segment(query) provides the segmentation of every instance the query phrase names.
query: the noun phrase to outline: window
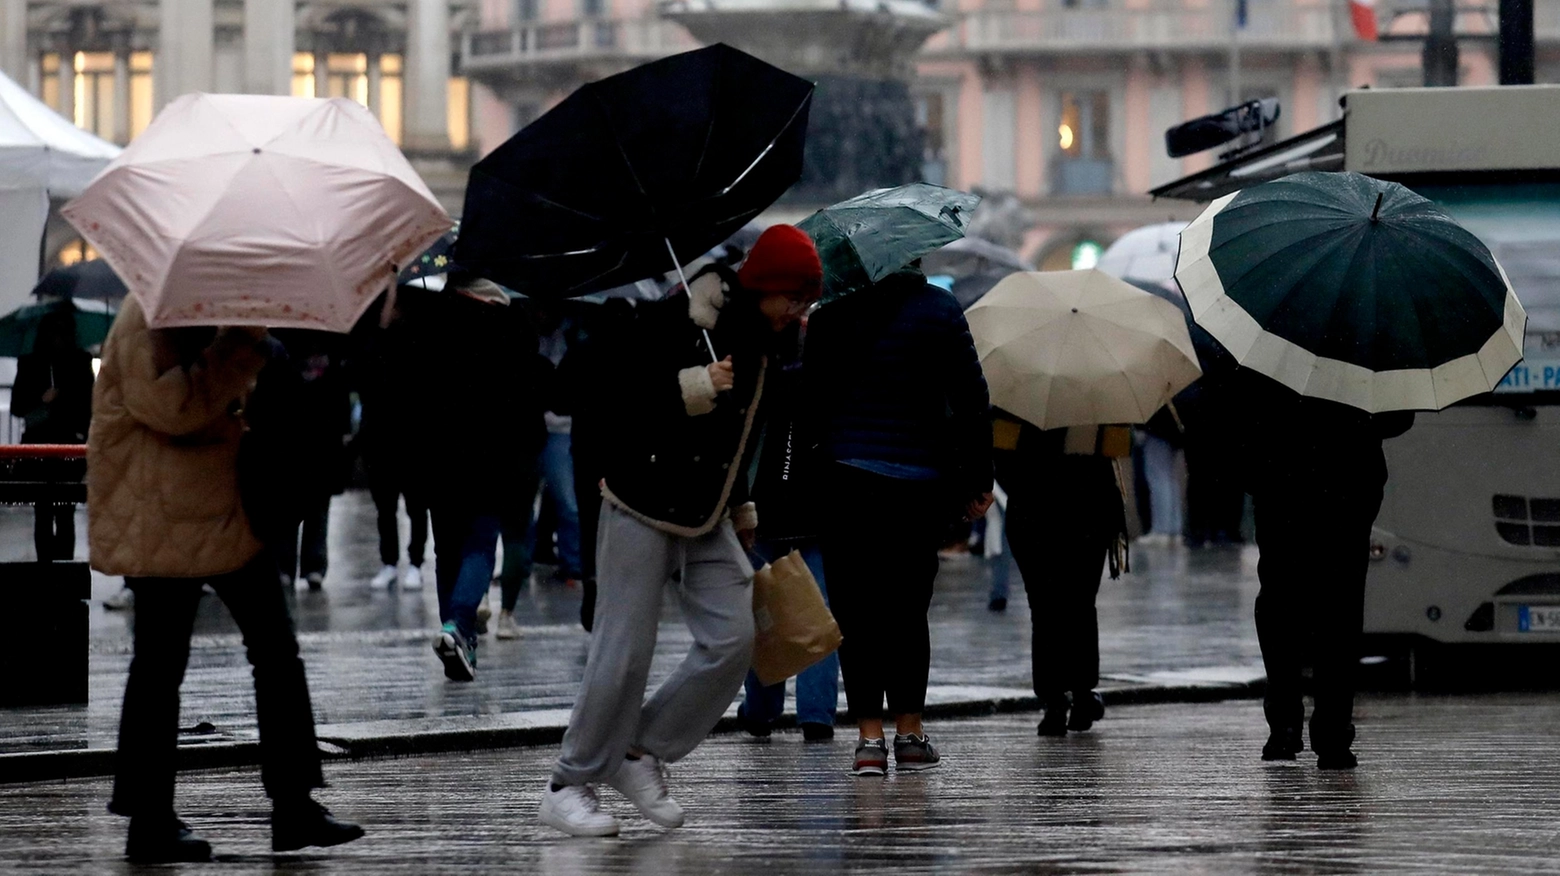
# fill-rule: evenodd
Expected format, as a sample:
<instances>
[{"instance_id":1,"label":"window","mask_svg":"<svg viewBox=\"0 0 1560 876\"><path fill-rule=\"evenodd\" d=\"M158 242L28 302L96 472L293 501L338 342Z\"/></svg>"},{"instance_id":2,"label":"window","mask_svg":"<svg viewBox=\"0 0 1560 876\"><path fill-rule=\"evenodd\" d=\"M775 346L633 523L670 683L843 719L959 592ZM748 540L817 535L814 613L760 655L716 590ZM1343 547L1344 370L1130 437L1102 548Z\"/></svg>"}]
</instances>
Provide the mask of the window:
<instances>
[{"instance_id":1,"label":"window","mask_svg":"<svg viewBox=\"0 0 1560 876\"><path fill-rule=\"evenodd\" d=\"M114 128L115 102L115 60L112 52L78 52L73 55L74 91L72 96L73 120L76 126L106 139L114 139L116 135Z\"/></svg>"},{"instance_id":2,"label":"window","mask_svg":"<svg viewBox=\"0 0 1560 876\"><path fill-rule=\"evenodd\" d=\"M1109 95L1103 91L1069 91L1060 94L1060 116L1056 131L1057 158L1053 186L1057 194L1084 195L1109 194L1113 189L1114 169L1110 154Z\"/></svg>"},{"instance_id":3,"label":"window","mask_svg":"<svg viewBox=\"0 0 1560 876\"><path fill-rule=\"evenodd\" d=\"M463 151L470 147L470 83L466 78L457 76L448 79L447 106L448 131L451 147L456 151Z\"/></svg>"},{"instance_id":4,"label":"window","mask_svg":"<svg viewBox=\"0 0 1560 876\"><path fill-rule=\"evenodd\" d=\"M585 18L606 18L609 14L609 4L608 0L580 0L581 4L581 15Z\"/></svg>"},{"instance_id":5,"label":"window","mask_svg":"<svg viewBox=\"0 0 1560 876\"><path fill-rule=\"evenodd\" d=\"M92 246L80 238L67 244L58 254L58 261L61 266L70 266L85 261L91 261L99 258L99 254Z\"/></svg>"},{"instance_id":6,"label":"window","mask_svg":"<svg viewBox=\"0 0 1560 876\"><path fill-rule=\"evenodd\" d=\"M138 136L149 126L154 114L153 54L148 51L132 52L129 59L130 91L129 121L130 125L129 135L132 140Z\"/></svg>"},{"instance_id":7,"label":"window","mask_svg":"<svg viewBox=\"0 0 1560 876\"><path fill-rule=\"evenodd\" d=\"M937 185L945 184L947 165L945 153L946 134L944 127L944 102L942 94L923 94L916 97L916 122L922 138L922 180Z\"/></svg>"},{"instance_id":8,"label":"window","mask_svg":"<svg viewBox=\"0 0 1560 876\"><path fill-rule=\"evenodd\" d=\"M58 110L63 110L60 100L59 78L60 58L58 54L50 53L42 56L40 62L40 69L41 99L47 105Z\"/></svg>"},{"instance_id":9,"label":"window","mask_svg":"<svg viewBox=\"0 0 1560 876\"><path fill-rule=\"evenodd\" d=\"M540 0L517 0L517 21L522 22L530 22L535 21L540 18Z\"/></svg>"},{"instance_id":10,"label":"window","mask_svg":"<svg viewBox=\"0 0 1560 876\"><path fill-rule=\"evenodd\" d=\"M379 113L381 123L392 141L400 145L403 133L403 60L400 54L387 54L380 57L381 76L380 80Z\"/></svg>"},{"instance_id":11,"label":"window","mask_svg":"<svg viewBox=\"0 0 1560 876\"><path fill-rule=\"evenodd\" d=\"M326 89L324 97L346 97L365 106L369 105L367 70L367 55L360 53L331 53L326 56Z\"/></svg>"},{"instance_id":12,"label":"window","mask_svg":"<svg viewBox=\"0 0 1560 876\"><path fill-rule=\"evenodd\" d=\"M313 54L304 52L296 52L293 57L292 96L297 97L312 97L316 96L315 73L315 58Z\"/></svg>"}]
</instances>

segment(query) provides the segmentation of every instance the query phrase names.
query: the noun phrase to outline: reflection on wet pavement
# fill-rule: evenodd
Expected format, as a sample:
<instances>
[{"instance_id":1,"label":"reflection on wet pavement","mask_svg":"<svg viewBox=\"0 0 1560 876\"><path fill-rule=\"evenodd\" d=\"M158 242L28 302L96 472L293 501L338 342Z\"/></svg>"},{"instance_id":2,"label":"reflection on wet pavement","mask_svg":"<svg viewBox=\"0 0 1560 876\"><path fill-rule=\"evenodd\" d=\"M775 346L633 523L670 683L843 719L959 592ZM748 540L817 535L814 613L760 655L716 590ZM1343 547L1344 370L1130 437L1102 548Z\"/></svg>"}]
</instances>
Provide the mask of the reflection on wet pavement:
<instances>
[{"instance_id":1,"label":"reflection on wet pavement","mask_svg":"<svg viewBox=\"0 0 1560 876\"><path fill-rule=\"evenodd\" d=\"M535 805L555 751L537 748L332 765L323 800L369 827L367 839L339 849L270 857L267 812L256 771L194 773L181 777L179 808L224 857L223 872L534 872L547 874L824 873L871 869L910 873L1553 873L1560 846L1559 704L1554 697L1510 694L1454 698L1373 695L1361 701L1360 771L1320 774L1308 752L1298 764L1270 765L1257 760L1265 730L1256 702L1115 708L1090 734L1037 740L1031 714L931 723L947 759L940 771L867 780L847 777L851 733L830 744L804 744L795 732L760 743L738 735L717 736L672 769L671 788L688 811L688 826L669 832L647 825L611 790L602 791L605 806L625 820L623 838L571 841L535 823ZM123 841L124 821L103 813L108 780L0 787L0 860L26 869L61 873L114 869Z\"/></svg>"},{"instance_id":2,"label":"reflection on wet pavement","mask_svg":"<svg viewBox=\"0 0 1560 876\"><path fill-rule=\"evenodd\" d=\"M379 568L373 507L366 492L349 492L333 501L329 543L331 564L324 591L295 593L296 616L319 724L566 708L571 704L584 662L589 637L577 626L580 592L548 580L533 581L516 608L523 638L507 643L485 638L475 684L447 683L428 645L438 622L430 556L426 586L420 592L374 591L367 582ZM1146 548L1133 551L1133 573L1101 588L1102 664L1107 675L1138 677L1156 672L1260 664L1251 614L1256 589L1254 551ZM1013 600L1005 614L986 610L988 577L980 560L944 564L932 610L932 684L1029 687L1029 615L1015 571ZM118 580L93 576L91 695L86 707L6 710L0 723L0 751L112 746L130 656L129 613L104 611L100 601L118 590ZM252 686L237 630L218 600L208 597L202 604L183 694L182 727L208 720L228 737L252 738L254 725ZM671 671L692 643L669 599L652 672L652 685ZM0 508L0 559L31 559L31 509Z\"/></svg>"}]
</instances>

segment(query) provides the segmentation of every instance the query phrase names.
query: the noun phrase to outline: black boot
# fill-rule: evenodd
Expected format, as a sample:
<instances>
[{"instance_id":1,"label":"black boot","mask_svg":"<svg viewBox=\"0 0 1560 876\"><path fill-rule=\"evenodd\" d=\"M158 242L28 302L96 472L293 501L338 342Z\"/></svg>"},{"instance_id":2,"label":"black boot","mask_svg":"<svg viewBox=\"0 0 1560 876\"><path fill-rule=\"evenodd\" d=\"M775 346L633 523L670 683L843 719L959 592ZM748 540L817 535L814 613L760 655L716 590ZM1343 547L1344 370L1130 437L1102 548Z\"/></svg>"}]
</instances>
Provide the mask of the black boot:
<instances>
[{"instance_id":1,"label":"black boot","mask_svg":"<svg viewBox=\"0 0 1560 876\"><path fill-rule=\"evenodd\" d=\"M1317 766L1319 770L1354 770L1358 765L1358 759L1349 748L1319 751Z\"/></svg>"},{"instance_id":2,"label":"black boot","mask_svg":"<svg viewBox=\"0 0 1560 876\"><path fill-rule=\"evenodd\" d=\"M358 825L336 819L325 807L306 796L295 799L275 802L272 817L272 849L277 852L292 851L309 846L328 847L346 843L364 836L364 830Z\"/></svg>"},{"instance_id":3,"label":"black boot","mask_svg":"<svg viewBox=\"0 0 1560 876\"><path fill-rule=\"evenodd\" d=\"M125 854L130 862L141 864L188 862L206 862L211 860L211 848L208 842L195 836L189 828L173 814L161 816L141 816L131 817Z\"/></svg>"},{"instance_id":4,"label":"black boot","mask_svg":"<svg viewBox=\"0 0 1560 876\"><path fill-rule=\"evenodd\" d=\"M1269 737L1262 751L1262 761L1296 761L1297 754L1304 748L1300 727L1282 727L1272 729Z\"/></svg>"},{"instance_id":5,"label":"black boot","mask_svg":"<svg viewBox=\"0 0 1560 876\"><path fill-rule=\"evenodd\" d=\"M1037 728L1037 735L1043 737L1058 737L1065 736L1067 732L1067 715L1069 704L1065 695L1047 699L1045 713Z\"/></svg>"},{"instance_id":6,"label":"black boot","mask_svg":"<svg viewBox=\"0 0 1560 876\"><path fill-rule=\"evenodd\" d=\"M1072 699L1072 707L1070 719L1067 725L1067 729L1073 731L1085 731L1090 730L1094 722L1102 718L1104 713L1104 705L1102 696L1098 692L1090 691L1074 691Z\"/></svg>"}]
</instances>

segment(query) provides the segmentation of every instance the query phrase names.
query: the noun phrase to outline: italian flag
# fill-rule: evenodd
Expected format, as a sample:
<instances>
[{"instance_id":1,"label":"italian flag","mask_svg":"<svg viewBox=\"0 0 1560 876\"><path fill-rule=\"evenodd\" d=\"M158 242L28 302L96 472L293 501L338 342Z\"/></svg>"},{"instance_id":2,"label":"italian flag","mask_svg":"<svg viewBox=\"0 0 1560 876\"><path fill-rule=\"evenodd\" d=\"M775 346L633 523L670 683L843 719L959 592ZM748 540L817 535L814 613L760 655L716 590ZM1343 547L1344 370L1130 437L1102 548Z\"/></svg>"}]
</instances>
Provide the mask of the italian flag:
<instances>
[{"instance_id":1,"label":"italian flag","mask_svg":"<svg viewBox=\"0 0 1560 876\"><path fill-rule=\"evenodd\" d=\"M1365 41L1378 41L1378 31L1375 7L1375 0L1349 0L1348 5L1354 30L1358 38Z\"/></svg>"}]
</instances>

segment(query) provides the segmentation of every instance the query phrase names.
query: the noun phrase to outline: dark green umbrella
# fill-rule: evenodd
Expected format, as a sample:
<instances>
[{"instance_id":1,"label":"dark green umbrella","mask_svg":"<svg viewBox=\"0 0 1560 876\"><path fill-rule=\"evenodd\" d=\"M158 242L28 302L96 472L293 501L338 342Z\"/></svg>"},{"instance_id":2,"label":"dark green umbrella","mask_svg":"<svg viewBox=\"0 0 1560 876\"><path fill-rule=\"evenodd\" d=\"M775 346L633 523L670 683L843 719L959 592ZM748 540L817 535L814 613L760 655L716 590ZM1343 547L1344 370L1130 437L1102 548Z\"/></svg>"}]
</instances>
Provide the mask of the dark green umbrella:
<instances>
[{"instance_id":1,"label":"dark green umbrella","mask_svg":"<svg viewBox=\"0 0 1560 876\"><path fill-rule=\"evenodd\" d=\"M1307 396L1342 402L1367 411L1438 410L1464 398L1490 391L1521 357L1526 315L1489 248L1429 201L1402 186L1353 173L1306 172L1263 184L1217 199L1182 232L1176 275L1197 323L1209 331L1239 362Z\"/></svg>"},{"instance_id":2,"label":"dark green umbrella","mask_svg":"<svg viewBox=\"0 0 1560 876\"><path fill-rule=\"evenodd\" d=\"M915 260L963 236L980 196L921 182L898 187L873 190L816 212L798 225L816 244L824 269L824 304L876 282Z\"/></svg>"},{"instance_id":3,"label":"dark green umbrella","mask_svg":"<svg viewBox=\"0 0 1560 876\"><path fill-rule=\"evenodd\" d=\"M77 346L84 350L90 350L102 344L106 338L115 316L115 309L101 300L59 299L51 301L23 306L0 318L0 356L17 357L31 353L36 345L39 328L49 314L68 310L73 316Z\"/></svg>"}]
</instances>

